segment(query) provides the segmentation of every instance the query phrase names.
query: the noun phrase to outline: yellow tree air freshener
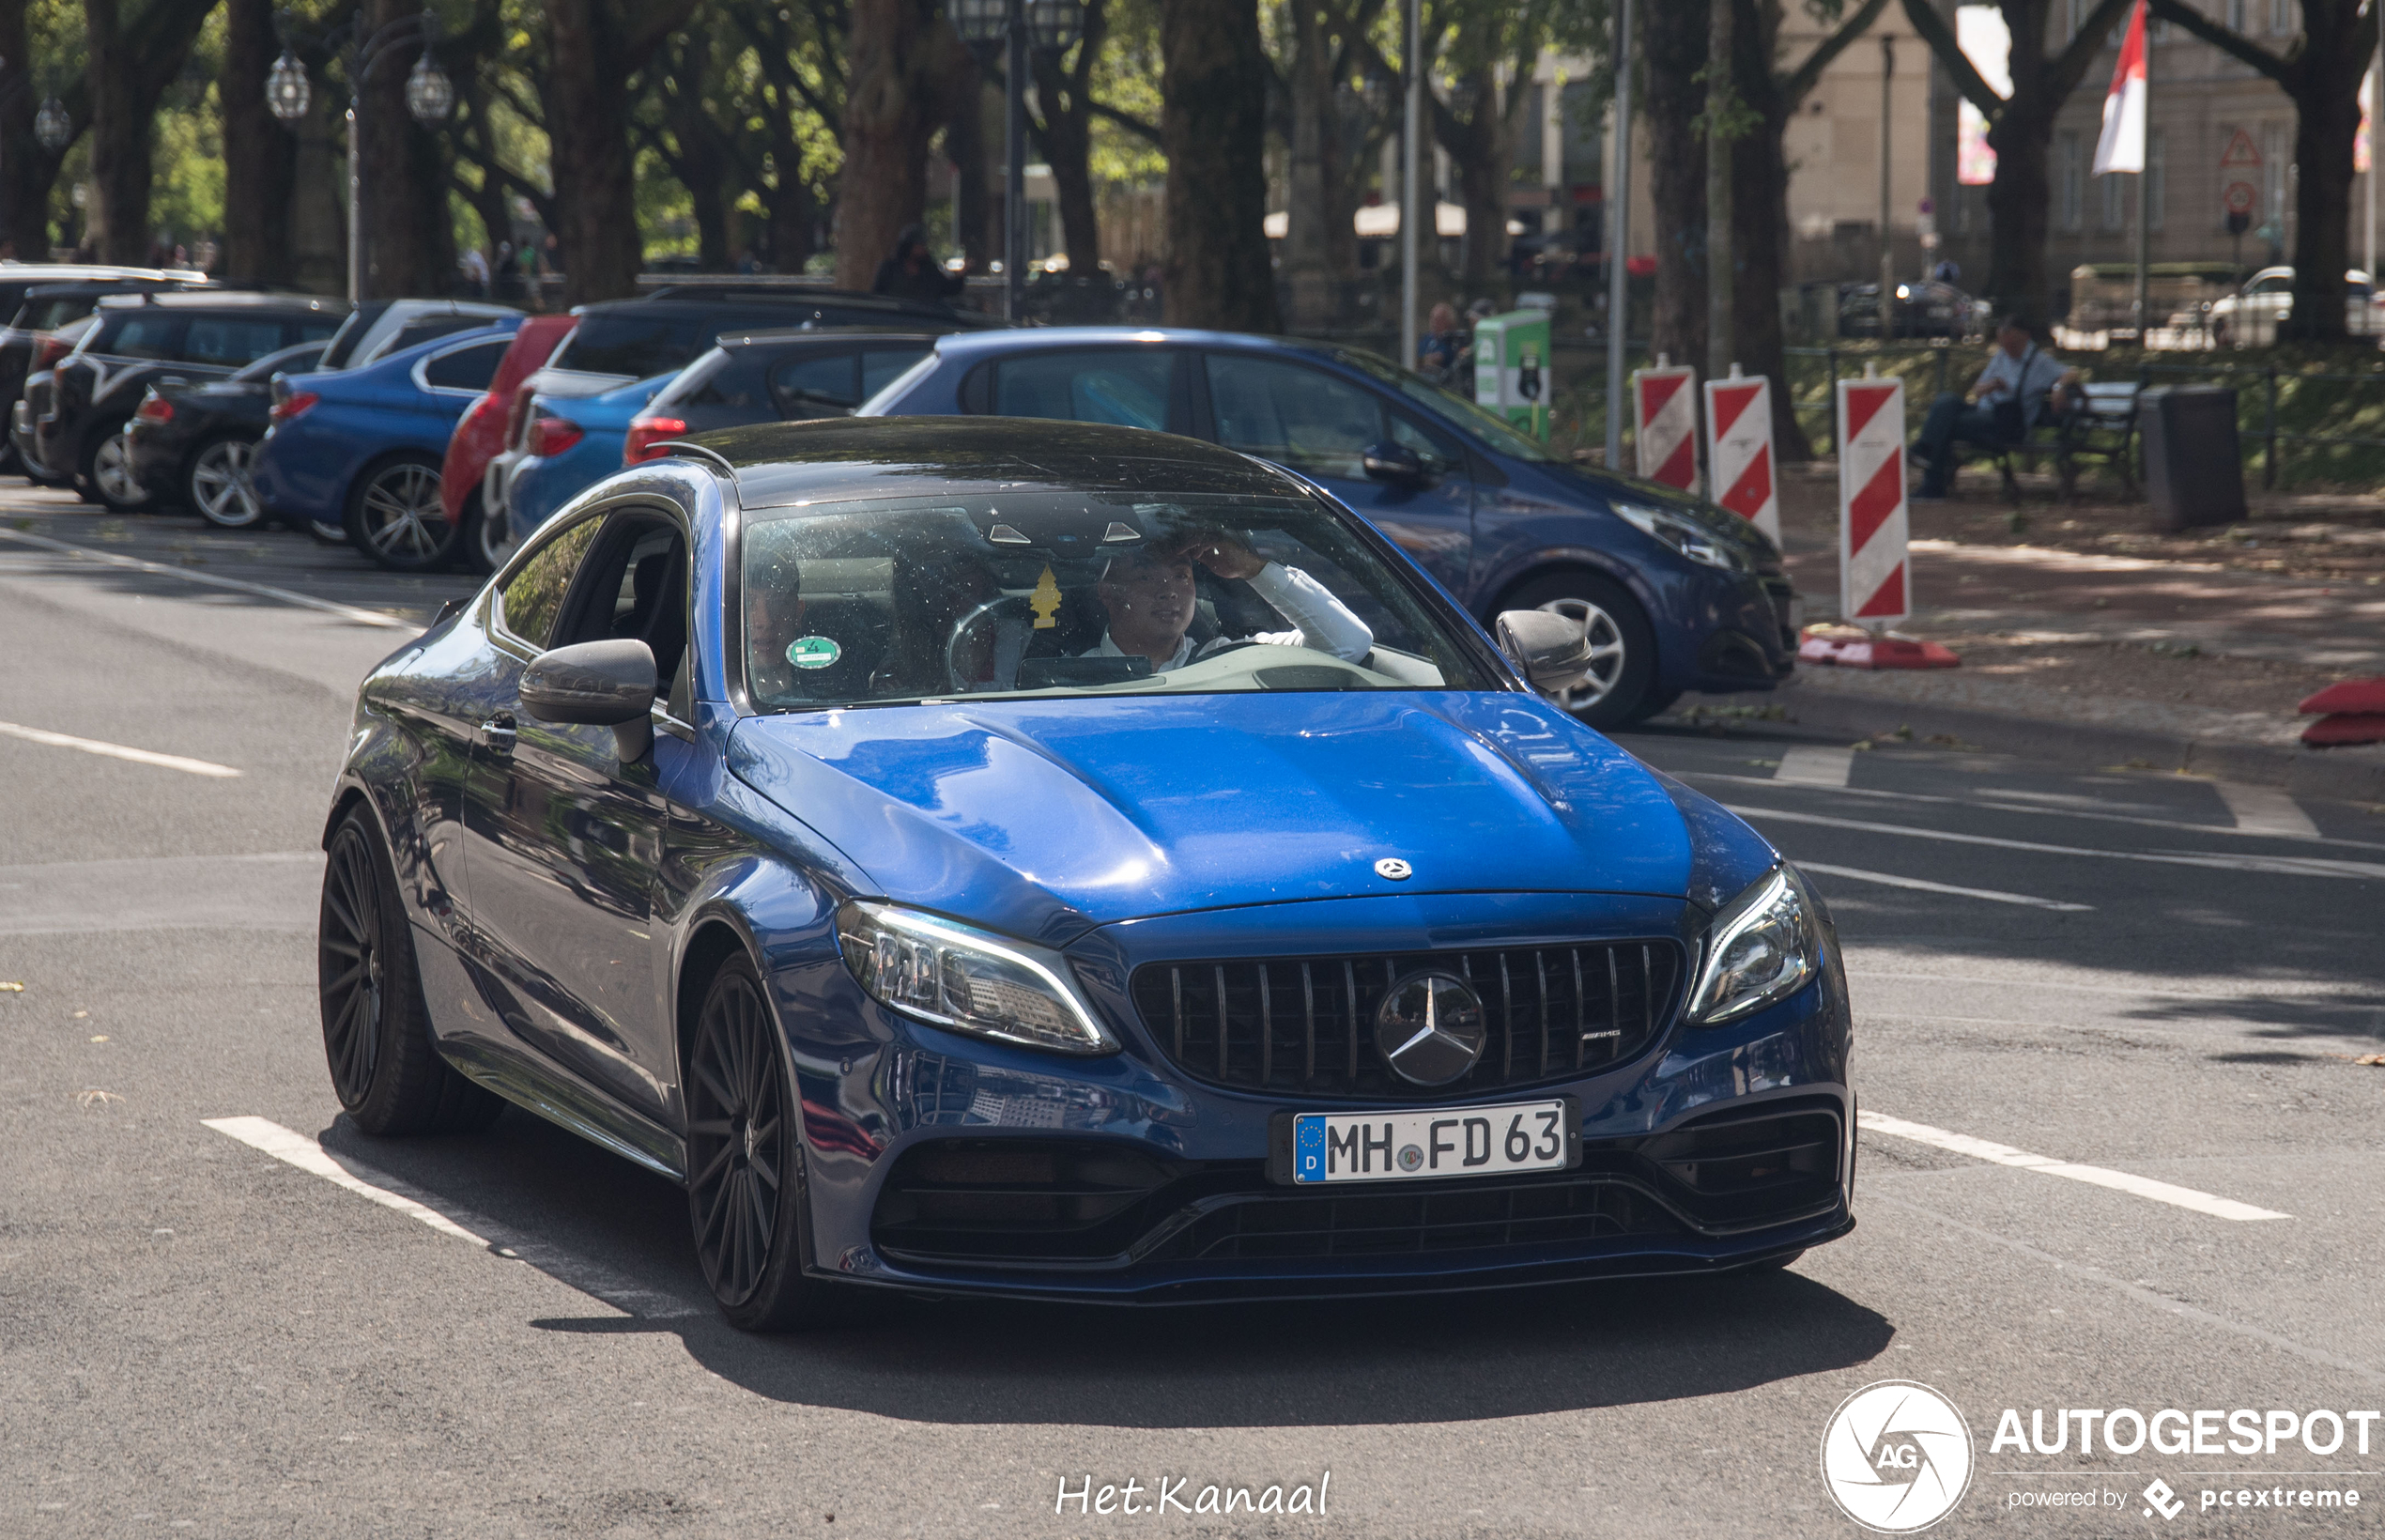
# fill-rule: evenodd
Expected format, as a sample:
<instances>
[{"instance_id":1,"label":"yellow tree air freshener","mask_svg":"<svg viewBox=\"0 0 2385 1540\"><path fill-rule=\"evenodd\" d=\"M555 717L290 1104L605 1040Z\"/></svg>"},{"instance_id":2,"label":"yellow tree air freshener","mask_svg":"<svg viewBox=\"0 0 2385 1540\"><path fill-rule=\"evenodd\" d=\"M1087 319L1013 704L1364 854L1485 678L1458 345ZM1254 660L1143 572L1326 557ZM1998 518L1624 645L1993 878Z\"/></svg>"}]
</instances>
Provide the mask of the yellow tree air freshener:
<instances>
[{"instance_id":1,"label":"yellow tree air freshener","mask_svg":"<svg viewBox=\"0 0 2385 1540\"><path fill-rule=\"evenodd\" d=\"M1056 616L1062 598L1052 570L1047 563L1029 597L1029 607L1035 614L1034 629L1053 629L1057 625Z\"/></svg>"}]
</instances>

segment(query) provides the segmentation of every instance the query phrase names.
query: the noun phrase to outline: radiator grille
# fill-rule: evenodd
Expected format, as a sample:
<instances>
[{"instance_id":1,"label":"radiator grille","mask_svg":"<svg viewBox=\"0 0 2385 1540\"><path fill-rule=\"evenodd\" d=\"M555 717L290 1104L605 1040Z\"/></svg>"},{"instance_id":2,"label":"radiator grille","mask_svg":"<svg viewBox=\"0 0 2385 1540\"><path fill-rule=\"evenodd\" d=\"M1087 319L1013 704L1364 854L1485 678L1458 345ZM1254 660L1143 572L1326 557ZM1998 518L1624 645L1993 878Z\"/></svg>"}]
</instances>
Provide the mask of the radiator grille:
<instances>
[{"instance_id":1,"label":"radiator grille","mask_svg":"<svg viewBox=\"0 0 2385 1540\"><path fill-rule=\"evenodd\" d=\"M1208 961L1146 964L1133 974L1134 1005L1161 1052L1197 1081L1233 1088L1412 1101L1460 1099L1575 1075L1632 1057L1657 1037L1670 1018L1682 970L1682 948L1670 938L1531 948L1268 961ZM1485 1005L1485 1050L1471 1071L1450 1085L1426 1090L1393 1073L1372 1040L1375 1011L1395 980L1427 966L1467 978Z\"/></svg>"}]
</instances>

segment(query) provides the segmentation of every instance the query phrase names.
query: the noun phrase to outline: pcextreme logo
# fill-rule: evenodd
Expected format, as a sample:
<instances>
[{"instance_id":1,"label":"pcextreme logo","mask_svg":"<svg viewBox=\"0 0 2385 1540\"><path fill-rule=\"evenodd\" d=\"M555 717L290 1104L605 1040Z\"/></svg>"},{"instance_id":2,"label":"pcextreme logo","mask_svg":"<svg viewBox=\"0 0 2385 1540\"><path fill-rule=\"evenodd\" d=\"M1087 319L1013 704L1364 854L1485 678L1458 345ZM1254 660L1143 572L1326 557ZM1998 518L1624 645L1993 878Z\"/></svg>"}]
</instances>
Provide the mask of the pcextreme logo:
<instances>
[{"instance_id":1,"label":"pcextreme logo","mask_svg":"<svg viewBox=\"0 0 2385 1540\"><path fill-rule=\"evenodd\" d=\"M1825 1424L1821 1452L1822 1474L1836 1503L1857 1524L1880 1533L1910 1534L1935 1524L1962 1502L1973 1477L1974 1447L1969 1426L1950 1401L1931 1387L1911 1381L1885 1380L1862 1387L1842 1402Z\"/></svg>"}]
</instances>

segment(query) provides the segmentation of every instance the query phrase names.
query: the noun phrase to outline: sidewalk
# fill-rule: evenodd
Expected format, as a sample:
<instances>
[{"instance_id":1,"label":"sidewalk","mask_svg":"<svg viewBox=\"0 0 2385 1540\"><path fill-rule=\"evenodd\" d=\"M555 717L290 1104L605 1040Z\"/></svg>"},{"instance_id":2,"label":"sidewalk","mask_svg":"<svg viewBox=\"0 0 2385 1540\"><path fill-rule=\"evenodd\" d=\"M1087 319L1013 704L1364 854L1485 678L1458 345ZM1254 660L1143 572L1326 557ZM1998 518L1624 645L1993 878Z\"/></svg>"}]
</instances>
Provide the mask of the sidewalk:
<instances>
[{"instance_id":1,"label":"sidewalk","mask_svg":"<svg viewBox=\"0 0 2385 1540\"><path fill-rule=\"evenodd\" d=\"M2145 504L2024 502L2019 533L1992 482L1970 481L1956 500L1915 507L1912 577L1917 608L1903 630L1952 646L1964 659L1960 670L1877 673L1808 667L1772 696L1687 697L1672 717L1783 714L1807 730L1864 739L1907 729L1917 740L1943 739L2070 762L2174 770L2289 788L2300 793L2385 804L2385 746L2312 751L2299 744L2298 701L2336 679L2385 674L2385 510L2352 503L2331 522L2306 500L2280 500L2245 525L2186 536L2156 535ZM1784 554L1811 619L1835 618L1839 602L1834 467L1788 468L1782 484ZM2103 554L2115 547L2162 549L2163 557ZM2292 563L2276 550L2301 535Z\"/></svg>"}]
</instances>

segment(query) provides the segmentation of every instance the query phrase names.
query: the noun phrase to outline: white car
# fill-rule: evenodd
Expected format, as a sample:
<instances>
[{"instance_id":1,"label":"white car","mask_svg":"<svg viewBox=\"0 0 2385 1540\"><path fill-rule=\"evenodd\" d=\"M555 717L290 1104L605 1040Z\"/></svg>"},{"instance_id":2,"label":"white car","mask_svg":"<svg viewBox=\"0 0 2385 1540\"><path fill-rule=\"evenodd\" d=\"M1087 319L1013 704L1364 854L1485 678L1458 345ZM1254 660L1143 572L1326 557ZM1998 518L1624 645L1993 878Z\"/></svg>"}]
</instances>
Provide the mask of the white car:
<instances>
[{"instance_id":1,"label":"white car","mask_svg":"<svg viewBox=\"0 0 2385 1540\"><path fill-rule=\"evenodd\" d=\"M2223 298L2212 306L2208 322L2214 343L2223 346L2262 346L2275 342L2279 325L2291 314L2294 270L2289 265L2262 269L2236 293ZM2347 270L2347 330L2352 335L2374 336L2385 331L2385 313L2368 273L2359 270Z\"/></svg>"}]
</instances>

